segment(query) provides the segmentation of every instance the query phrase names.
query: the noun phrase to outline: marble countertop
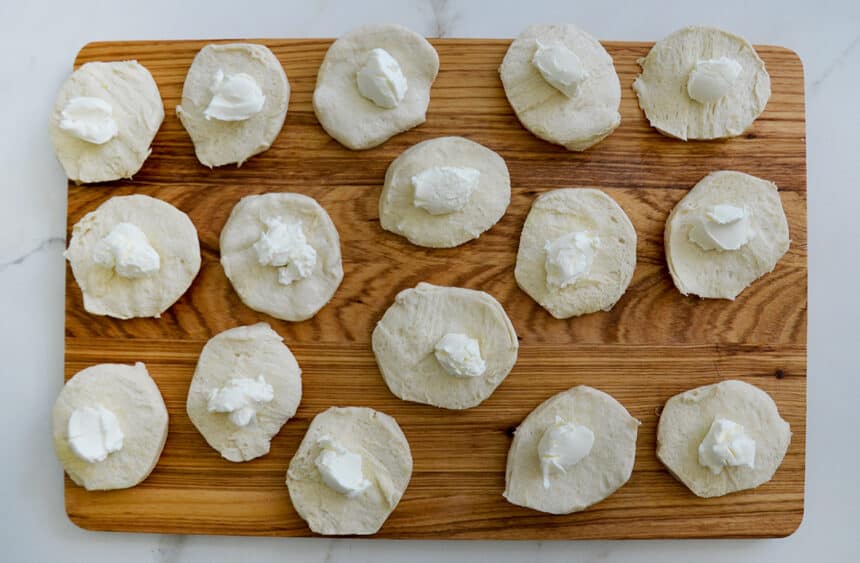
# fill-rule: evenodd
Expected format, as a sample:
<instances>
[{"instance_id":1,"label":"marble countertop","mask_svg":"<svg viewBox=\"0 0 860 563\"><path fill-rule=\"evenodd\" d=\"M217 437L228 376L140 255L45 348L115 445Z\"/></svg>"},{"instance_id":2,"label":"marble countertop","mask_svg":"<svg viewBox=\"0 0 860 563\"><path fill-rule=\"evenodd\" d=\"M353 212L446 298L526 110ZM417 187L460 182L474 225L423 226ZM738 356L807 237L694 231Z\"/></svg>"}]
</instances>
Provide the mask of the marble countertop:
<instances>
[{"instance_id":1,"label":"marble countertop","mask_svg":"<svg viewBox=\"0 0 860 563\"><path fill-rule=\"evenodd\" d=\"M848 560L856 557L856 507L860 505L860 485L854 472L860 463L856 434L860 388L857 363L860 261L852 244L860 238L860 223L854 215L860 203L860 168L847 157L860 151L860 2L726 0L701 4L688 0L647 3L597 1L578 3L558 0L498 1L403 0L399 1L267 0L252 8L235 1L211 0L203 4L152 0L130 3L78 0L70 2L7 2L0 4L0 114L5 132L0 138L0 161L5 179L0 185L0 328L6 389L0 396L4 421L0 428L0 442L9 446L0 474L2 559L20 562L57 560L187 562L245 558L255 561L430 561L442 557L472 561L689 561L694 550L697 561L771 561ZM502 542L461 542L252 538L95 533L78 530L65 516L60 465L55 461L50 438L50 408L60 388L63 362L65 181L47 138L47 119L57 89L68 75L77 49L91 40L270 37L331 37L363 23L399 22L427 36L464 37L513 37L530 22L572 21L602 39L655 40L686 24L713 24L741 34L753 42L789 46L801 55L806 71L809 210L809 331L807 484L805 520L799 531L787 539L748 541Z\"/></svg>"}]
</instances>

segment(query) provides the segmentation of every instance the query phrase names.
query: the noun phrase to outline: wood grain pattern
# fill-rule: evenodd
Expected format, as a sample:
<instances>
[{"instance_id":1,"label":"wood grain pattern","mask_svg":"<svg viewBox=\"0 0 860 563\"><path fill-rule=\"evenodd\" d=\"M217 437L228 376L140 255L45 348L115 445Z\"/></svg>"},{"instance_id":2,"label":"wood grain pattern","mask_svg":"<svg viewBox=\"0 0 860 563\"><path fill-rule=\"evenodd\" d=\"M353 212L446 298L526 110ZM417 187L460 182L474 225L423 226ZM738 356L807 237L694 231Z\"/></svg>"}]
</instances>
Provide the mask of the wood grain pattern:
<instances>
[{"instance_id":1,"label":"wood grain pattern","mask_svg":"<svg viewBox=\"0 0 860 563\"><path fill-rule=\"evenodd\" d=\"M805 125L802 64L794 52L778 47L758 47L771 75L773 94L764 114L744 136L726 141L684 143L664 137L648 127L630 86L649 44L606 42L622 81L622 126L606 140L582 155L537 140L520 126L504 97L496 70L510 41L433 39L442 61L425 124L369 151L349 152L327 136L315 120L310 102L317 69L331 40L262 40L280 59L294 88L284 129L272 148L241 166L210 170L197 163L191 143L174 114L188 65L204 41L97 43L84 46L75 63L135 58L151 70L164 98L167 117L153 144L153 154L133 181L69 187L68 227L114 194L145 193L170 202L189 214L200 234L204 266L188 293L160 319L113 320L85 314L71 271L67 271L65 377L93 363L144 361L161 388L171 414L169 438L163 456L149 480L131 490L89 494L66 480L66 507L72 521L85 528L100 530L300 536L311 535L291 506L284 482L286 468L313 416L331 405L365 405L395 416L411 442L415 471L403 500L377 537L421 538L531 539L784 536L797 529L803 514L805 430L807 285ZM465 412L451 412L396 400L385 387L370 350L370 331L397 292L421 281L483 289L500 299L511 317L521 341L520 359L509 377L485 404ZM642 421L633 478L612 497L584 512L563 517L544 515L503 501L505 459L512 431L531 409L551 395L577 384L589 384L611 393ZM613 311L565 321L555 320L518 289L512 275L519 233L532 199L542 191L565 186L594 186L607 190L627 212L638 232L638 263L632 284ZM329 211L341 234L345 279L332 301L313 319L300 323L281 322L246 308L231 289L218 262L218 236L232 206L245 194L294 190L314 197ZM686 299L675 290L665 266L662 241L663 224L673 205L704 175L716 169L738 169L777 182L789 222L792 246L773 272L731 302ZM742 378L770 392L795 433L787 457L772 481L755 490L716 499L698 499L672 478L655 458L655 430L660 407L673 393L729 378ZM266 319L286 340L303 368L304 396L298 412L275 439L269 456L244 464L227 463L205 444L184 413L185 396L200 349L208 338L225 329ZM478 240L451 250L422 250L379 228L377 203L385 168L408 145L441 135L464 135L499 152L507 160L514 189L507 216Z\"/></svg>"}]
</instances>

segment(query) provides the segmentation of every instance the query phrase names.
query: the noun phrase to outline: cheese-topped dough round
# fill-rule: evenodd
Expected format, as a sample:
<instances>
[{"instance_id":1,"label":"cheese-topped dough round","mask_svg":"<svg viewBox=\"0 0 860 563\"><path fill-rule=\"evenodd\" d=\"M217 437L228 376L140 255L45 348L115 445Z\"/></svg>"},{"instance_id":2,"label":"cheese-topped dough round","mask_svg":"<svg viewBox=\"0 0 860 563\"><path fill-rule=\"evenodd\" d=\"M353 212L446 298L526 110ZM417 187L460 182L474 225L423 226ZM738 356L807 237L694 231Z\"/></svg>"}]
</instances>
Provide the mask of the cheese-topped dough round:
<instances>
[{"instance_id":1,"label":"cheese-topped dough round","mask_svg":"<svg viewBox=\"0 0 860 563\"><path fill-rule=\"evenodd\" d=\"M337 39L328 50L319 69L313 97L313 106L318 120L327 133L346 147L355 150L368 149L381 144L393 136L423 123L430 98L430 89L439 69L439 55L426 39L401 25L367 25L354 30Z\"/></svg>"},{"instance_id":2,"label":"cheese-topped dough round","mask_svg":"<svg viewBox=\"0 0 860 563\"><path fill-rule=\"evenodd\" d=\"M773 270L776 264L789 248L789 234L787 221L776 186L771 182L744 173L733 171L718 171L710 174L697 183L673 209L666 222L664 241L669 271L676 286L684 295L693 294L705 298L733 299L755 280ZM725 210L737 213L733 216L725 216Z\"/></svg>"},{"instance_id":3,"label":"cheese-topped dough round","mask_svg":"<svg viewBox=\"0 0 860 563\"><path fill-rule=\"evenodd\" d=\"M476 238L493 226L504 214L510 202L511 193L509 172L503 158L493 151L471 140L453 136L427 140L410 147L395 159L388 168L379 202L379 215L382 228L405 237L414 244L427 247L442 248L454 247Z\"/></svg>"},{"instance_id":4,"label":"cheese-topped dough round","mask_svg":"<svg viewBox=\"0 0 860 563\"><path fill-rule=\"evenodd\" d=\"M437 286L421 282L416 287L400 291L373 331L372 345L381 374L392 393L402 399L450 409L465 409L473 407L487 399L506 377L515 364L518 352L518 340L513 325L499 302L485 292L461 288Z\"/></svg>"},{"instance_id":5,"label":"cheese-topped dough round","mask_svg":"<svg viewBox=\"0 0 860 563\"><path fill-rule=\"evenodd\" d=\"M370 535L378 531L399 502L411 478L413 462L408 442L396 421L386 414L369 408L357 407L332 407L314 417L307 432L289 466L286 482L292 503L299 516L305 520L313 532L326 535Z\"/></svg>"},{"instance_id":6,"label":"cheese-topped dough round","mask_svg":"<svg viewBox=\"0 0 860 563\"><path fill-rule=\"evenodd\" d=\"M729 380L721 383L699 387L679 394L668 400L661 412L657 432L657 456L672 474L698 496L708 498L756 487L770 480L782 462L790 442L791 434L789 424L780 417L776 404L768 394L757 387L741 381ZM727 465L718 473L700 462L700 448L716 419L727 419L741 426L744 434L754 441L754 465Z\"/></svg>"},{"instance_id":7,"label":"cheese-topped dough round","mask_svg":"<svg viewBox=\"0 0 860 563\"><path fill-rule=\"evenodd\" d=\"M182 296L189 287L200 269L201 260L197 231L187 215L168 203L148 196L136 195L111 197L95 210L88 213L74 225L70 242L65 254L70 264L74 277L82 292L84 308L90 313L124 319L136 317L158 317Z\"/></svg>"},{"instance_id":8,"label":"cheese-topped dough round","mask_svg":"<svg viewBox=\"0 0 860 563\"><path fill-rule=\"evenodd\" d=\"M625 408L609 394L587 386L577 386L549 398L529 414L517 429L507 457L505 499L514 504L553 514L565 514L580 511L608 497L629 480L634 464L639 421L631 416ZM574 458L565 460L564 452L575 443L574 431L546 436L560 426L583 428L590 432L591 445ZM548 460L558 465L549 469L544 467ZM548 450L544 447L549 437L554 442Z\"/></svg>"},{"instance_id":9,"label":"cheese-topped dough round","mask_svg":"<svg viewBox=\"0 0 860 563\"><path fill-rule=\"evenodd\" d=\"M160 391L142 362L133 365L113 364L98 364L84 369L67 381L55 402L52 413L53 442L56 453L66 472L75 483L89 490L108 490L132 487L145 480L154 468L162 452L168 432L168 413ZM81 434L105 429L70 423L70 419L95 409L107 414L119 435L119 443L100 461L88 461L76 453L75 443L82 438L95 438Z\"/></svg>"},{"instance_id":10,"label":"cheese-topped dough round","mask_svg":"<svg viewBox=\"0 0 860 563\"><path fill-rule=\"evenodd\" d=\"M651 125L663 134L683 140L694 139L707 140L741 135L763 111L771 94L770 79L764 64L752 46L742 37L711 27L692 26L678 30L655 44L646 57L639 60L642 72L633 83L640 105Z\"/></svg>"},{"instance_id":11,"label":"cheese-topped dough round","mask_svg":"<svg viewBox=\"0 0 860 563\"><path fill-rule=\"evenodd\" d=\"M533 203L522 230L515 269L515 275L518 285L556 318L562 319L602 310L609 311L623 294L631 281L636 263L636 232L627 215L612 198L600 190L587 188L567 188L547 192L539 196Z\"/></svg>"},{"instance_id":12,"label":"cheese-topped dough round","mask_svg":"<svg viewBox=\"0 0 860 563\"><path fill-rule=\"evenodd\" d=\"M240 166L249 158L268 149L281 130L286 116L290 94L290 84L281 64L275 55L265 45L242 43L207 45L198 52L186 76L180 105L176 107L177 115L193 141L197 158L202 164L211 167L234 163Z\"/></svg>"},{"instance_id":13,"label":"cheese-topped dough round","mask_svg":"<svg viewBox=\"0 0 860 563\"><path fill-rule=\"evenodd\" d=\"M158 88L150 72L136 61L94 62L84 64L72 74L60 88L53 109L49 126L50 136L55 152L69 179L79 183L104 182L131 177L138 172L151 152L150 146L164 118L164 108Z\"/></svg>"},{"instance_id":14,"label":"cheese-topped dough round","mask_svg":"<svg viewBox=\"0 0 860 563\"><path fill-rule=\"evenodd\" d=\"M328 213L311 197L295 193L269 193L244 197L234 207L220 235L221 263L228 278L244 303L250 308L287 321L301 321L312 317L330 300L343 278L339 234Z\"/></svg>"},{"instance_id":15,"label":"cheese-topped dough round","mask_svg":"<svg viewBox=\"0 0 860 563\"><path fill-rule=\"evenodd\" d=\"M227 330L211 338L202 350L189 388L186 407L189 418L211 447L218 451L226 459L236 462L247 461L269 453L271 440L295 413L300 402L302 393L301 372L295 358L280 336L266 322Z\"/></svg>"},{"instance_id":16,"label":"cheese-topped dough round","mask_svg":"<svg viewBox=\"0 0 860 563\"><path fill-rule=\"evenodd\" d=\"M589 34L571 24L535 24L526 28L511 44L499 69L506 96L522 125L539 138L560 145L572 151L583 151L605 138L620 125L621 117L619 111L621 96L620 83L611 57L599 42Z\"/></svg>"}]
</instances>

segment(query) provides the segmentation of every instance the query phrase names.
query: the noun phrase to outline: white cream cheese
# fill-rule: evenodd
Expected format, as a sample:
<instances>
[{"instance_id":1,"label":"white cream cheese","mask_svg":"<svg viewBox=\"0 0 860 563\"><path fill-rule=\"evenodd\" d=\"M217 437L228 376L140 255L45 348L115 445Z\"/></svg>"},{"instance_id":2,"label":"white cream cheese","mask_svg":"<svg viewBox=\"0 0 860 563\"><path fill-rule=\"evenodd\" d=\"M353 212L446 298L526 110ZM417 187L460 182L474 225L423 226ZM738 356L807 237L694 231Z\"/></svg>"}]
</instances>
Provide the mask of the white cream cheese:
<instances>
[{"instance_id":1,"label":"white cream cheese","mask_svg":"<svg viewBox=\"0 0 860 563\"><path fill-rule=\"evenodd\" d=\"M364 476L362 470L362 456L343 447L339 442L329 435L325 435L318 439L317 443L321 450L315 461L316 466L325 484L335 491L348 497L353 497L361 493L372 484Z\"/></svg>"},{"instance_id":2,"label":"white cream cheese","mask_svg":"<svg viewBox=\"0 0 860 563\"><path fill-rule=\"evenodd\" d=\"M587 231L572 231L555 239L545 241L545 247L546 255L545 266L547 277L547 285L555 290L564 288L574 283L580 278L588 273L592 266L600 241L597 234Z\"/></svg>"},{"instance_id":3,"label":"white cream cheese","mask_svg":"<svg viewBox=\"0 0 860 563\"><path fill-rule=\"evenodd\" d=\"M75 409L70 416L67 427L68 441L70 447L75 456L84 461L91 463L104 461L110 453L116 452L122 449L124 436L117 419L113 412L99 405L95 407L86 407Z\"/></svg>"},{"instance_id":4,"label":"white cream cheese","mask_svg":"<svg viewBox=\"0 0 860 563\"><path fill-rule=\"evenodd\" d=\"M235 426L244 427L256 420L257 411L261 405L270 402L274 399L274 388L266 382L262 374L255 379L247 378L234 378L229 380L225 386L213 389L209 392L207 408L208 412L229 413L229 419Z\"/></svg>"},{"instance_id":5,"label":"white cream cheese","mask_svg":"<svg viewBox=\"0 0 860 563\"><path fill-rule=\"evenodd\" d=\"M556 416L554 423L545 430L538 446L538 452L543 478L543 485L545 489L550 487L550 472L554 469L563 474L571 467L577 464L589 454L593 446L594 440L594 434L588 427L565 421L562 417Z\"/></svg>"},{"instance_id":6,"label":"white cream cheese","mask_svg":"<svg viewBox=\"0 0 860 563\"><path fill-rule=\"evenodd\" d=\"M285 223L279 216L263 220L268 228L253 245L260 265L278 267L278 281L283 285L289 285L295 281L309 277L312 273L317 260L317 252L307 242L300 222L293 222Z\"/></svg>"},{"instance_id":7,"label":"white cream cheese","mask_svg":"<svg viewBox=\"0 0 860 563\"><path fill-rule=\"evenodd\" d=\"M92 256L94 262L106 268L113 268L119 276L130 279L135 279L149 276L159 271L160 267L160 256L150 244L144 232L134 224L126 222L116 224L108 234L96 243Z\"/></svg>"},{"instance_id":8,"label":"white cream cheese","mask_svg":"<svg viewBox=\"0 0 860 563\"><path fill-rule=\"evenodd\" d=\"M690 240L705 251L716 250L726 251L739 249L750 241L755 235L746 209L724 204L719 204L709 208L693 220L688 236Z\"/></svg>"},{"instance_id":9,"label":"white cream cheese","mask_svg":"<svg viewBox=\"0 0 860 563\"><path fill-rule=\"evenodd\" d=\"M480 171L475 168L442 166L426 169L411 178L414 189L414 205L433 215L448 214L463 209L468 203L479 182Z\"/></svg>"},{"instance_id":10,"label":"white cream cheese","mask_svg":"<svg viewBox=\"0 0 860 563\"><path fill-rule=\"evenodd\" d=\"M103 99L95 97L75 97L70 99L61 112L61 118L58 127L79 139L90 143L100 145L106 143L118 134L118 125L112 116L113 112L112 106Z\"/></svg>"},{"instance_id":11,"label":"white cream cheese","mask_svg":"<svg viewBox=\"0 0 860 563\"><path fill-rule=\"evenodd\" d=\"M464 378L482 376L486 369L486 364L481 355L478 341L464 334L458 333L447 333L437 342L434 348L434 355L445 371L452 376Z\"/></svg>"},{"instance_id":12,"label":"white cream cheese","mask_svg":"<svg viewBox=\"0 0 860 563\"><path fill-rule=\"evenodd\" d=\"M374 48L369 52L365 63L358 72L356 78L360 94L382 108L389 109L397 107L405 96L408 88L407 81L397 60L386 50L379 48Z\"/></svg>"},{"instance_id":13,"label":"white cream cheese","mask_svg":"<svg viewBox=\"0 0 860 563\"><path fill-rule=\"evenodd\" d=\"M222 121L241 121L246 120L261 111L266 99L260 87L253 77L245 73L226 74L219 68L214 77L210 90L212 97L203 114L205 119L209 120L214 119Z\"/></svg>"},{"instance_id":14,"label":"white cream cheese","mask_svg":"<svg viewBox=\"0 0 860 563\"><path fill-rule=\"evenodd\" d=\"M571 50L561 43L556 43L545 45L537 41L537 48L532 58L532 63L538 70L545 81L569 98L575 97L578 92L580 85L590 76L580 58Z\"/></svg>"},{"instance_id":15,"label":"white cream cheese","mask_svg":"<svg viewBox=\"0 0 860 563\"><path fill-rule=\"evenodd\" d=\"M717 59L700 60L696 62L689 74L687 85L687 90L689 97L696 101L704 104L716 102L728 94L735 82L742 72L742 66L735 60L724 56Z\"/></svg>"},{"instance_id":16,"label":"white cream cheese","mask_svg":"<svg viewBox=\"0 0 860 563\"><path fill-rule=\"evenodd\" d=\"M756 444L745 432L744 427L730 420L718 417L714 419L708 432L698 448L698 459L700 464L710 469L713 474L720 474L725 466L744 466L754 469Z\"/></svg>"}]
</instances>

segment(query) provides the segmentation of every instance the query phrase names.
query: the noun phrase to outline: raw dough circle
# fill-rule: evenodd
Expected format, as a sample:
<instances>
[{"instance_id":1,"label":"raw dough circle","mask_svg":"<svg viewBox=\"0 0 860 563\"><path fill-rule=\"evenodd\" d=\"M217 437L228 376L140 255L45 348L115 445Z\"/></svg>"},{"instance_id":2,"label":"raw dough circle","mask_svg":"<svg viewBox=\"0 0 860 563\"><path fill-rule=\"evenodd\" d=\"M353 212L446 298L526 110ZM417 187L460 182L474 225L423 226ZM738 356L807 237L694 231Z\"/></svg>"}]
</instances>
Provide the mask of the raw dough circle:
<instances>
[{"instance_id":1,"label":"raw dough circle","mask_svg":"<svg viewBox=\"0 0 860 563\"><path fill-rule=\"evenodd\" d=\"M406 489L411 477L413 463L408 441L396 421L385 413L362 407L331 407L314 418L295 455L290 462L286 481L293 506L301 518L305 520L314 533L329 535L369 535L377 532L397 505ZM351 498L330 488L323 482L314 462L321 450L316 441L326 435L331 436L346 448L361 455L364 477L372 482L371 486L359 495Z\"/></svg>"},{"instance_id":2,"label":"raw dough circle","mask_svg":"<svg viewBox=\"0 0 860 563\"><path fill-rule=\"evenodd\" d=\"M741 135L763 111L771 94L770 79L764 64L752 46L744 38L715 28L692 26L676 31L655 44L646 57L639 60L642 72L633 83L640 105L651 125L663 134L683 140L694 139L707 140ZM690 72L699 60L719 59L726 56L736 60L742 67L741 73L727 95L715 103L704 104L691 99L686 90Z\"/></svg>"},{"instance_id":3,"label":"raw dough circle","mask_svg":"<svg viewBox=\"0 0 860 563\"><path fill-rule=\"evenodd\" d=\"M623 406L609 394L581 384L548 399L529 414L517 429L507 457L505 499L514 504L553 514L566 514L583 510L609 496L629 480L634 464L639 421L631 416ZM566 469L565 474L553 473L549 488L544 488L538 446L546 428L554 424L557 415L566 421L587 426L594 433L594 443L588 455L575 465Z\"/></svg>"},{"instance_id":4,"label":"raw dough circle","mask_svg":"<svg viewBox=\"0 0 860 563\"><path fill-rule=\"evenodd\" d=\"M70 478L77 484L89 490L108 490L132 487L146 479L155 467L165 444L168 431L168 413L159 389L142 362L133 365L115 364L99 364L83 369L66 382L54 405L52 413L53 440L56 454ZM79 458L73 452L68 441L68 421L75 409L101 405L116 416L124 436L122 449L109 454L102 462L90 463Z\"/></svg>"},{"instance_id":5,"label":"raw dough circle","mask_svg":"<svg viewBox=\"0 0 860 563\"><path fill-rule=\"evenodd\" d=\"M601 311L609 311L621 297L631 281L636 263L636 232L627 215L612 198L600 190L587 188L566 188L547 192L539 196L533 203L522 230L515 269L515 275L518 285L556 318L561 319ZM599 236L600 244L589 272L569 286L557 290L547 285L545 262L546 258L545 243L573 231L591 231Z\"/></svg>"},{"instance_id":6,"label":"raw dough circle","mask_svg":"<svg viewBox=\"0 0 860 563\"><path fill-rule=\"evenodd\" d=\"M186 407L189 418L210 446L219 452L225 459L235 462L247 461L268 454L270 447L270 441L296 412L302 396L301 370L289 348L283 344L283 340L266 322L253 325L237 327L220 333L209 340L202 350L189 388ZM232 378L257 378L260 374L274 390L273 401L260 404L256 414L256 420L243 427L236 426L229 419L227 413L211 412L207 409L210 390L223 387Z\"/></svg>"},{"instance_id":7,"label":"raw dough circle","mask_svg":"<svg viewBox=\"0 0 860 563\"><path fill-rule=\"evenodd\" d=\"M709 174L693 187L673 209L666 222L664 241L669 271L676 286L684 295L693 294L705 298L733 299L755 280L773 270L776 264L789 248L789 235L787 221L776 186L771 182L744 173L733 171L717 171ZM737 251L705 251L688 239L691 221L706 208L719 204L727 204L747 208L754 237Z\"/></svg>"},{"instance_id":8,"label":"raw dough circle","mask_svg":"<svg viewBox=\"0 0 860 563\"><path fill-rule=\"evenodd\" d=\"M510 202L511 192L509 173L504 159L493 151L469 139L451 136L432 139L416 144L399 155L390 165L386 173L384 186L379 201L379 218L383 229L405 237L415 245L437 248L448 248L457 246L478 237L502 218ZM480 171L478 185L463 209L446 214L434 215L414 205L414 189L411 177L427 169L442 166L473 168Z\"/></svg>"},{"instance_id":9,"label":"raw dough circle","mask_svg":"<svg viewBox=\"0 0 860 563\"><path fill-rule=\"evenodd\" d=\"M476 406L488 398L507 376L516 362L518 351L518 340L513 325L499 302L486 292L461 288L437 286L421 282L416 287L400 291L372 333L372 346L380 371L391 392L401 399L451 409L466 409ZM482 375L474 377L456 377L447 373L434 355L434 346L447 333L459 333L478 340L481 355L486 364L486 370Z\"/></svg>"},{"instance_id":10,"label":"raw dough circle","mask_svg":"<svg viewBox=\"0 0 860 563\"><path fill-rule=\"evenodd\" d=\"M158 88L150 72L136 61L94 62L84 64L69 77L59 90L51 116L49 128L51 141L68 178L78 183L104 182L131 177L138 172L151 152L150 146L164 118L164 108ZM94 97L102 99L112 107L112 116L118 127L118 133L114 138L100 145L78 139L70 133L59 128L61 113L69 101L76 97Z\"/></svg>"},{"instance_id":11,"label":"raw dough circle","mask_svg":"<svg viewBox=\"0 0 860 563\"><path fill-rule=\"evenodd\" d=\"M198 52L186 76L182 94L181 105L176 107L177 115L193 141L197 158L204 165L212 167L235 163L240 166L249 158L268 149L277 137L283 125L287 111L290 94L290 85L282 66L276 56L264 45L244 43L206 45ZM241 121L223 121L216 119L205 119L204 112L213 96L210 89L216 73L220 68L226 75L244 73L251 76L263 92L265 100L262 110L249 118Z\"/></svg>"},{"instance_id":12,"label":"raw dough circle","mask_svg":"<svg viewBox=\"0 0 860 563\"><path fill-rule=\"evenodd\" d=\"M313 317L331 298L343 279L340 245L337 229L328 214L313 198L298 193L269 193L244 197L234 207L220 235L221 263L227 276L243 302L250 308L286 321L301 321ZM311 275L286 286L278 282L278 268L260 265L253 245L266 229L264 219L279 217L286 223L300 221L308 244L317 252L317 260Z\"/></svg>"},{"instance_id":13,"label":"raw dough circle","mask_svg":"<svg viewBox=\"0 0 860 563\"><path fill-rule=\"evenodd\" d=\"M157 317L175 303L187 290L200 269L201 259L197 231L187 215L175 207L161 200L144 195L114 196L75 223L70 243L65 255L69 262L75 279L82 291L84 308L88 313L124 319L139 317ZM121 222L129 222L141 229L160 258L160 269L151 276L133 279L118 276L113 268L107 268L95 262L92 256L96 244Z\"/></svg>"},{"instance_id":14,"label":"raw dough circle","mask_svg":"<svg viewBox=\"0 0 860 563\"><path fill-rule=\"evenodd\" d=\"M346 147L355 150L368 149L383 143L391 137L423 123L430 98L430 88L439 70L439 57L435 50L425 38L400 25L387 24L363 26L348 33L336 40L328 50L319 69L313 97L313 107L318 120L328 134ZM356 75L364 63L367 53L374 48L383 48L397 60L407 81L408 88L404 98L397 107L389 109L379 107L361 95L356 82Z\"/></svg>"},{"instance_id":15,"label":"raw dough circle","mask_svg":"<svg viewBox=\"0 0 860 563\"><path fill-rule=\"evenodd\" d=\"M611 57L599 42L589 34L571 24L534 24L526 28L510 45L499 70L507 99L523 126L539 138L560 145L572 151L583 151L602 140L618 127L621 121L619 110L621 96L620 83ZM538 40L543 44L560 43L577 54L589 76L582 83L576 96L569 98L547 82L532 63Z\"/></svg>"},{"instance_id":16,"label":"raw dough circle","mask_svg":"<svg viewBox=\"0 0 860 563\"><path fill-rule=\"evenodd\" d=\"M708 498L756 487L770 480L782 462L790 442L791 434L789 424L780 417L776 404L768 394L757 387L741 381L729 380L716 384L703 386L678 394L667 401L660 415L657 433L657 456L672 474L698 496ZM755 469L742 466L725 468L715 476L709 468L698 464L698 447L707 434L715 417L727 418L743 426L746 433L756 442Z\"/></svg>"}]
</instances>

